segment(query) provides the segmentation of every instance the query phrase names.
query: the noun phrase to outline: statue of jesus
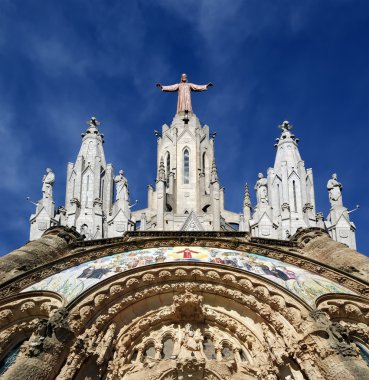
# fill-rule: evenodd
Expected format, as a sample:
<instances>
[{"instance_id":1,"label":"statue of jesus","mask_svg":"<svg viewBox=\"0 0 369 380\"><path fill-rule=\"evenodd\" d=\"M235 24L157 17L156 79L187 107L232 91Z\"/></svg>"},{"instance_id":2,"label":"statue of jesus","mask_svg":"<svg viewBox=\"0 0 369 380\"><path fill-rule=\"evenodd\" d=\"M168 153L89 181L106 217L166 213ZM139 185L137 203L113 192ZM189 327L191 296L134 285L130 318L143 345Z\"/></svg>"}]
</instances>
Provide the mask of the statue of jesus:
<instances>
[{"instance_id":1,"label":"statue of jesus","mask_svg":"<svg viewBox=\"0 0 369 380\"><path fill-rule=\"evenodd\" d=\"M187 74L182 74L180 83L175 84L167 86L164 86L159 83L156 86L165 92L178 92L177 113L188 111L188 112L192 112L191 95L191 91L195 91L199 92L201 91L205 91L214 84L210 83L203 85L199 85L191 83L188 83Z\"/></svg>"}]
</instances>

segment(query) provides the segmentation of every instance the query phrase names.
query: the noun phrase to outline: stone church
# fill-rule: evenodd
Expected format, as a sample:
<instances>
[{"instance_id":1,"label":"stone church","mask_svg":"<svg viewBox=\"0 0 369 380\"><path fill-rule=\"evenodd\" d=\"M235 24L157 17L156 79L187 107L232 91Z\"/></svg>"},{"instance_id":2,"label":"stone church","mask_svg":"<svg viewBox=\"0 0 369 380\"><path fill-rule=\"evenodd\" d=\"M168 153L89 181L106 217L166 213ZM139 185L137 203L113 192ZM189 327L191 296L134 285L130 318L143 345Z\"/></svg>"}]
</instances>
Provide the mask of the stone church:
<instances>
[{"instance_id":1,"label":"stone church","mask_svg":"<svg viewBox=\"0 0 369 380\"><path fill-rule=\"evenodd\" d=\"M254 187L257 203L251 205L249 185L245 185L243 203L237 212L227 210L215 158L214 136L208 125L202 123L192 110L191 91L207 91L213 84L197 85L189 82L184 73L179 83L170 86L156 85L164 92L178 92L177 110L172 122L155 132L157 139L157 167L155 186L148 185L147 207L137 210L130 198L128 182L122 169L117 171L105 159L104 140L100 123L94 116L88 122L76 160L67 165L65 205L56 209L53 197L56 176L49 167L42 179L42 196L30 218L30 242L0 258L0 379L43 380L143 380L278 380L369 379L369 258L356 251L355 227L342 200L343 188L335 173L327 182L327 199L331 206L328 216L316 212L313 171L306 167L299 150L299 142L287 120L281 123L274 164L264 173L259 173Z\"/></svg>"}]
</instances>

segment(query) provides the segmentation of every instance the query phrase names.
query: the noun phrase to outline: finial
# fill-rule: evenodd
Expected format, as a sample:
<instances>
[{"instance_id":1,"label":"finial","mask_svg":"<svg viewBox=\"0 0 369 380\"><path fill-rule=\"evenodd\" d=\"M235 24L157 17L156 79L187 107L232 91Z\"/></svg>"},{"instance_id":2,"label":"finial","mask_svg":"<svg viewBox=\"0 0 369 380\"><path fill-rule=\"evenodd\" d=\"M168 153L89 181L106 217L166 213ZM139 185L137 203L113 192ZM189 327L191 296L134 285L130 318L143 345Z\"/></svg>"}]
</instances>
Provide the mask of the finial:
<instances>
[{"instance_id":1,"label":"finial","mask_svg":"<svg viewBox=\"0 0 369 380\"><path fill-rule=\"evenodd\" d=\"M278 127L284 131L290 131L293 127L293 125L289 123L290 122L285 120L282 124L278 126Z\"/></svg>"},{"instance_id":2,"label":"finial","mask_svg":"<svg viewBox=\"0 0 369 380\"><path fill-rule=\"evenodd\" d=\"M165 181L165 170L163 157L161 157L160 160L158 172L158 180L161 181Z\"/></svg>"},{"instance_id":3,"label":"finial","mask_svg":"<svg viewBox=\"0 0 369 380\"><path fill-rule=\"evenodd\" d=\"M216 163L214 158L212 162L211 177L211 183L217 182L218 181L218 177Z\"/></svg>"},{"instance_id":4,"label":"finial","mask_svg":"<svg viewBox=\"0 0 369 380\"><path fill-rule=\"evenodd\" d=\"M86 124L90 126L91 127L95 127L96 129L98 125L99 126L101 123L96 119L97 118L93 116L93 117L90 118L90 120L86 121Z\"/></svg>"},{"instance_id":5,"label":"finial","mask_svg":"<svg viewBox=\"0 0 369 380\"><path fill-rule=\"evenodd\" d=\"M245 184L244 201L244 207L251 207L251 202L249 190L248 185L248 183Z\"/></svg>"}]
</instances>

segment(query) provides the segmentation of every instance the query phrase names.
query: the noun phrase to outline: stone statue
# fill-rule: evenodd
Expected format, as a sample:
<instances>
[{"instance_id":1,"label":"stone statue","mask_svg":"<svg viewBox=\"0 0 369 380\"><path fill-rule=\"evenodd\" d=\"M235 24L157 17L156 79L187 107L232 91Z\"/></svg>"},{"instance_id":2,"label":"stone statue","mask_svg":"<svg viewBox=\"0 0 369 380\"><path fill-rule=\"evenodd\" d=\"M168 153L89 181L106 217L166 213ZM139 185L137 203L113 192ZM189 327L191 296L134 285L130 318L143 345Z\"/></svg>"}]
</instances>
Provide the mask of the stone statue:
<instances>
[{"instance_id":1,"label":"stone statue","mask_svg":"<svg viewBox=\"0 0 369 380\"><path fill-rule=\"evenodd\" d=\"M329 199L332 207L337 206L343 206L342 197L342 185L341 183L337 181L337 175L338 174L334 173L331 178L328 182L327 184L327 188L329 193Z\"/></svg>"},{"instance_id":2,"label":"stone statue","mask_svg":"<svg viewBox=\"0 0 369 380\"><path fill-rule=\"evenodd\" d=\"M178 92L177 113L188 111L188 112L192 112L191 95L191 91L205 91L214 84L210 83L203 85L199 85L191 83L188 83L187 74L182 74L180 83L175 84L167 86L164 86L159 83L156 86L165 92Z\"/></svg>"},{"instance_id":3,"label":"stone statue","mask_svg":"<svg viewBox=\"0 0 369 380\"><path fill-rule=\"evenodd\" d=\"M179 358L184 359L194 357L198 359L202 359L201 350L203 337L199 329L197 329L194 331L190 323L186 323L184 330L182 330L182 334L185 333L181 340L181 346L179 354Z\"/></svg>"},{"instance_id":4,"label":"stone statue","mask_svg":"<svg viewBox=\"0 0 369 380\"><path fill-rule=\"evenodd\" d=\"M129 202L128 183L126 178L125 178L123 174L124 174L123 170L119 170L119 174L114 178L114 181L116 185L116 201L126 202L130 203Z\"/></svg>"},{"instance_id":5,"label":"stone statue","mask_svg":"<svg viewBox=\"0 0 369 380\"><path fill-rule=\"evenodd\" d=\"M267 183L267 179L265 178L264 177L262 173L259 173L258 176L258 181L256 182L255 189L257 197L257 204L264 203L268 203L268 198Z\"/></svg>"},{"instance_id":6,"label":"stone statue","mask_svg":"<svg viewBox=\"0 0 369 380\"><path fill-rule=\"evenodd\" d=\"M53 195L53 185L55 181L55 176L52 170L53 169L47 168L46 170L46 174L44 175L42 180L43 184L42 185L42 189L43 199L49 198L52 199Z\"/></svg>"}]
</instances>

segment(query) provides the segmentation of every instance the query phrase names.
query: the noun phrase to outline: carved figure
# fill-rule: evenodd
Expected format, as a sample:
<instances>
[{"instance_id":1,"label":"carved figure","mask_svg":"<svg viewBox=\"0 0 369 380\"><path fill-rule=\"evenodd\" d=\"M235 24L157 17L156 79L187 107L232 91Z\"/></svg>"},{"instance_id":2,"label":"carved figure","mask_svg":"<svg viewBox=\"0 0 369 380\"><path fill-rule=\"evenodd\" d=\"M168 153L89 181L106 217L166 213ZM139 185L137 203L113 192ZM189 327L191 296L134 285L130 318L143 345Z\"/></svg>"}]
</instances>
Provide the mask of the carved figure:
<instances>
[{"instance_id":1,"label":"carved figure","mask_svg":"<svg viewBox=\"0 0 369 380\"><path fill-rule=\"evenodd\" d=\"M46 169L46 173L43 177L42 182L42 189L43 199L49 198L52 199L53 195L53 185L55 181L55 175L52 170L53 169L48 168Z\"/></svg>"},{"instance_id":2,"label":"carved figure","mask_svg":"<svg viewBox=\"0 0 369 380\"><path fill-rule=\"evenodd\" d=\"M202 359L201 350L203 337L199 329L194 331L191 324L187 323L184 329L180 332L185 334L180 340L181 346L179 354L179 359L183 359L195 357L197 359Z\"/></svg>"},{"instance_id":3,"label":"carved figure","mask_svg":"<svg viewBox=\"0 0 369 380\"><path fill-rule=\"evenodd\" d=\"M119 174L114 178L114 181L116 185L116 202L120 201L127 202L129 203L129 199L128 184L127 180L124 176L123 174L124 174L123 170L119 170Z\"/></svg>"},{"instance_id":4,"label":"carved figure","mask_svg":"<svg viewBox=\"0 0 369 380\"><path fill-rule=\"evenodd\" d=\"M341 183L337 181L337 175L338 174L334 173L331 178L328 182L327 184L327 188L329 193L329 199L332 207L337 206L341 206L343 205L342 200L342 185Z\"/></svg>"},{"instance_id":5,"label":"carved figure","mask_svg":"<svg viewBox=\"0 0 369 380\"><path fill-rule=\"evenodd\" d=\"M255 189L257 197L257 202L258 204L263 203L268 203L268 197L267 184L267 180L262 173L259 173L258 176L258 181L256 182Z\"/></svg>"},{"instance_id":6,"label":"carved figure","mask_svg":"<svg viewBox=\"0 0 369 380\"><path fill-rule=\"evenodd\" d=\"M191 91L195 91L197 92L201 91L205 91L214 84L210 83L204 85L200 85L189 83L186 74L182 74L181 78L180 83L175 84L167 86L164 86L159 83L156 86L165 92L177 92L178 90L177 114L181 112L192 112L191 95Z\"/></svg>"}]
</instances>

